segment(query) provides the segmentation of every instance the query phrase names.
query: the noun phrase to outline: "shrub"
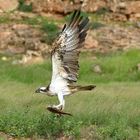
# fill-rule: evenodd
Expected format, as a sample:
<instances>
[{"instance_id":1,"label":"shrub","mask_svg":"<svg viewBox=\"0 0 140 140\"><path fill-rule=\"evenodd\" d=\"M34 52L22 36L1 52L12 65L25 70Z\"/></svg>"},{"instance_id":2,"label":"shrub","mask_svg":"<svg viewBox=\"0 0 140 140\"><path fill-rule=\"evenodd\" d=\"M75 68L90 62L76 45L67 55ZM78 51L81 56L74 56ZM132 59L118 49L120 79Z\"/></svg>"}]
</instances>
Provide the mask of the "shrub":
<instances>
[{"instance_id":1,"label":"shrub","mask_svg":"<svg viewBox=\"0 0 140 140\"><path fill-rule=\"evenodd\" d=\"M103 7L99 9L96 11L97 16L98 15L104 15L109 12L109 8Z\"/></svg>"},{"instance_id":2,"label":"shrub","mask_svg":"<svg viewBox=\"0 0 140 140\"><path fill-rule=\"evenodd\" d=\"M70 21L71 18L73 14L73 12L65 16L65 19L67 22ZM86 17L88 17L88 14L84 12L81 12L81 16Z\"/></svg>"},{"instance_id":3,"label":"shrub","mask_svg":"<svg viewBox=\"0 0 140 140\"><path fill-rule=\"evenodd\" d=\"M19 11L28 12L32 12L32 2L30 5L26 5L24 0L19 0L19 4L18 9Z\"/></svg>"},{"instance_id":4,"label":"shrub","mask_svg":"<svg viewBox=\"0 0 140 140\"><path fill-rule=\"evenodd\" d=\"M92 22L90 25L90 29L97 29L105 26L105 25L99 22Z\"/></svg>"},{"instance_id":5,"label":"shrub","mask_svg":"<svg viewBox=\"0 0 140 140\"><path fill-rule=\"evenodd\" d=\"M76 137L80 135L80 128L81 122L76 120L71 117L57 117L57 116L53 114L41 113L43 114L34 115L32 114L31 116L29 109L28 111L24 110L24 112L22 109L22 112L18 111L11 111L4 114L0 116L0 131L10 134L11 136L18 137L32 137L35 135L40 136L46 138L56 137L60 135L61 134L65 136L71 136Z\"/></svg>"},{"instance_id":6,"label":"shrub","mask_svg":"<svg viewBox=\"0 0 140 140\"><path fill-rule=\"evenodd\" d=\"M43 40L47 43L50 44L51 44L54 39L55 39L56 35L58 32L58 28L54 23L50 22L51 23L47 22L44 22L42 25L42 30L46 32L47 33L46 37L45 35Z\"/></svg>"}]
</instances>

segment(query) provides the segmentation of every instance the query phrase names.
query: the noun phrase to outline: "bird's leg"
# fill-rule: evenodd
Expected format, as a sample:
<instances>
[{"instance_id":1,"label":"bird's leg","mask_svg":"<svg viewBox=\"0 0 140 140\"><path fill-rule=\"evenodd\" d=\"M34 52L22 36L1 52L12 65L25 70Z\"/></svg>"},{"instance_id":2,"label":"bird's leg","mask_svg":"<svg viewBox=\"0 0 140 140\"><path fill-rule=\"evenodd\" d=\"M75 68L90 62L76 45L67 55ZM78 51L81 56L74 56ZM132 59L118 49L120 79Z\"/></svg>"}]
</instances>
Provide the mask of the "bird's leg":
<instances>
[{"instance_id":1,"label":"bird's leg","mask_svg":"<svg viewBox=\"0 0 140 140\"><path fill-rule=\"evenodd\" d=\"M59 94L58 92L58 99L60 103L57 105L53 105L53 107L59 109L59 110L63 110L65 105L65 101L62 93L61 91Z\"/></svg>"}]
</instances>

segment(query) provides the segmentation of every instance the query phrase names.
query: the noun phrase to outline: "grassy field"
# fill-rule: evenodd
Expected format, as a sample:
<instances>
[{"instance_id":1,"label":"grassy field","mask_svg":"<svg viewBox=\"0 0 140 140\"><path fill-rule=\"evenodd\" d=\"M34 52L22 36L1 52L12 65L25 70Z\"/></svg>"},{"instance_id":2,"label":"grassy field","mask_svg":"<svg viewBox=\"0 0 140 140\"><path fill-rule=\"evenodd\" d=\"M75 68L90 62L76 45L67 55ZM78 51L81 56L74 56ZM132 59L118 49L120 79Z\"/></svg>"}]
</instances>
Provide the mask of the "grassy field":
<instances>
[{"instance_id":1,"label":"grassy field","mask_svg":"<svg viewBox=\"0 0 140 140\"><path fill-rule=\"evenodd\" d=\"M47 111L45 106L57 103L57 97L52 98L45 96L34 94L35 89L40 86L48 83L51 77L51 64L49 60L41 64L26 66L12 65L10 60L6 62L0 61L1 68L0 69L0 132L3 132L14 137L32 137L35 139L43 138L54 139L63 135L77 139L86 138L86 139L109 140L138 140L140 137L140 71L137 70L137 64L140 63L140 50L133 50L122 53L120 52L105 55L89 53L82 53L80 59L80 66L81 66L78 84L88 85L89 84L95 84L97 87L93 92L80 92L72 96L66 97L66 106L65 111L73 113L73 117L66 116L59 118ZM102 70L101 74L94 73L92 70L92 66L97 64L100 65ZM97 59L93 58L96 54ZM0 140L5 139L1 136Z\"/></svg>"}]
</instances>

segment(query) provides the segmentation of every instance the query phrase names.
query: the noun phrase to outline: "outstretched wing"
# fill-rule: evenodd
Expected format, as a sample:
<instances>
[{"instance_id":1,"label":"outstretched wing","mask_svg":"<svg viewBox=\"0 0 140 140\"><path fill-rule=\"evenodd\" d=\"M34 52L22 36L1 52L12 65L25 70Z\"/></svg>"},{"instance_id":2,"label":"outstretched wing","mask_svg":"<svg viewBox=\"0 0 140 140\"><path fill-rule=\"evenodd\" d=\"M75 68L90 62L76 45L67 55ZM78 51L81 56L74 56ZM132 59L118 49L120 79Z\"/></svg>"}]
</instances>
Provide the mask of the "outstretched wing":
<instances>
[{"instance_id":1,"label":"outstretched wing","mask_svg":"<svg viewBox=\"0 0 140 140\"><path fill-rule=\"evenodd\" d=\"M52 55L52 59L53 71L52 78L56 78L58 75L65 79L69 82L76 82L78 77L78 72L79 66L78 62L79 54L80 50L78 50L84 46L85 38L87 34L89 20L87 17L85 18L82 16L80 11L75 11L68 25L65 24L61 32L53 44Z\"/></svg>"}]
</instances>

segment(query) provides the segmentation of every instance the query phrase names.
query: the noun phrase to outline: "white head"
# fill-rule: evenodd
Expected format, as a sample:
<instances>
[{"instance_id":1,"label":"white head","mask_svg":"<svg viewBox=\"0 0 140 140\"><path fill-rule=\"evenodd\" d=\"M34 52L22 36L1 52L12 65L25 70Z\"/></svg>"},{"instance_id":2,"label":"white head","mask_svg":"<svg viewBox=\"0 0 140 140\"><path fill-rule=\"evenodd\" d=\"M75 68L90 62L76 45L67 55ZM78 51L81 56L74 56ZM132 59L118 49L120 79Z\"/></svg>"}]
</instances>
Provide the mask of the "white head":
<instances>
[{"instance_id":1,"label":"white head","mask_svg":"<svg viewBox=\"0 0 140 140\"><path fill-rule=\"evenodd\" d=\"M49 90L48 87L42 87L38 88L35 92L36 93L42 93L46 94L48 91Z\"/></svg>"}]
</instances>

